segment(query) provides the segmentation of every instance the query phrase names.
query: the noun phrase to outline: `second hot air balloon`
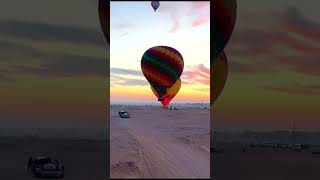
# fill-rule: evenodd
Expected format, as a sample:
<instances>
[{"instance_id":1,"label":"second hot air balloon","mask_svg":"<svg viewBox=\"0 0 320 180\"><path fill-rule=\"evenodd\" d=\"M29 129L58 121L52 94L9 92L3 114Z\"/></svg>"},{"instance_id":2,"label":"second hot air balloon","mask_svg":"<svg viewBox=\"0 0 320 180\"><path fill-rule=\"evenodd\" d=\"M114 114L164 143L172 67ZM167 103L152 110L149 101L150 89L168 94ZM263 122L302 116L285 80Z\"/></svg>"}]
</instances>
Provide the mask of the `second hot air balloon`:
<instances>
[{"instance_id":1,"label":"second hot air balloon","mask_svg":"<svg viewBox=\"0 0 320 180\"><path fill-rule=\"evenodd\" d=\"M153 1L152 0L151 5L155 12L156 12L156 11L159 7L160 6L160 2L158 1Z\"/></svg>"}]
</instances>

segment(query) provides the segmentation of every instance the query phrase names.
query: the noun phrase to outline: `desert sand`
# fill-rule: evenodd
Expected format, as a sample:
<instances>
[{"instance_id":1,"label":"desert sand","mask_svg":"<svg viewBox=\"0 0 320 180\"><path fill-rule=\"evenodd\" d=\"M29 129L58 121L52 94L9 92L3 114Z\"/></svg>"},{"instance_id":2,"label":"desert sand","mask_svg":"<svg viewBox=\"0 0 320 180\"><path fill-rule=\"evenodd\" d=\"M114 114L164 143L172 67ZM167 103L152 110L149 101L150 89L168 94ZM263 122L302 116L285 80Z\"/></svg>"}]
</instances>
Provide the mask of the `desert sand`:
<instances>
[{"instance_id":1,"label":"desert sand","mask_svg":"<svg viewBox=\"0 0 320 180\"><path fill-rule=\"evenodd\" d=\"M33 175L27 171L27 166L28 158L32 155L49 155L58 159L65 167L65 177L62 179L69 180L87 180L92 179L99 180L108 179L109 173L106 169L108 169L108 163L109 161L108 156L109 150L107 141L83 140L61 139L56 139L20 138L15 138L8 137L4 138L0 138L0 180L35 180L40 178L33 177Z\"/></svg>"},{"instance_id":2,"label":"desert sand","mask_svg":"<svg viewBox=\"0 0 320 180\"><path fill-rule=\"evenodd\" d=\"M210 111L197 108L182 108L178 110L172 110L163 109L159 106L125 106L115 105L111 107L110 136L110 170L111 178L210 178ZM128 111L131 115L131 118L120 118L118 112L122 110Z\"/></svg>"},{"instance_id":3,"label":"desert sand","mask_svg":"<svg viewBox=\"0 0 320 180\"><path fill-rule=\"evenodd\" d=\"M250 139L246 142L239 134L237 137L232 136L220 137L213 137L214 144L213 147L224 150L224 152L216 153L212 153L213 160L211 165L212 170L211 174L214 180L226 180L230 179L243 180L299 180L303 179L308 180L314 180L319 179L320 155L311 154L314 149L320 150L315 144L310 150L301 151L301 152L288 149L264 148L250 148L249 144L252 139ZM269 142L274 139L268 139L260 142ZM278 135L277 138L281 138Z\"/></svg>"}]
</instances>

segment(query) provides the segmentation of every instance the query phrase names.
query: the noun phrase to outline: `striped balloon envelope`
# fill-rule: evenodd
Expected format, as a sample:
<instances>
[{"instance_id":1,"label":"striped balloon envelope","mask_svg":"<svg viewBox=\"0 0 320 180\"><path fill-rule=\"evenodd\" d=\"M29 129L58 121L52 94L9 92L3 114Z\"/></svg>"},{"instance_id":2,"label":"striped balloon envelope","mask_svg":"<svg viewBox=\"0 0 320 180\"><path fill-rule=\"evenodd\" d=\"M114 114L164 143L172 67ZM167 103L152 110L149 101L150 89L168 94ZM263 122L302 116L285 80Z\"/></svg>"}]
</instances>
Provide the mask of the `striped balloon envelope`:
<instances>
[{"instance_id":1,"label":"striped balloon envelope","mask_svg":"<svg viewBox=\"0 0 320 180\"><path fill-rule=\"evenodd\" d=\"M231 36L235 26L237 13L237 5L236 0L215 0L211 3L213 4L212 14L213 22L211 26L212 32L212 44L210 48L211 50L211 57L212 57L214 61L218 55L222 52L229 40Z\"/></svg>"},{"instance_id":2,"label":"striped balloon envelope","mask_svg":"<svg viewBox=\"0 0 320 180\"><path fill-rule=\"evenodd\" d=\"M227 79L228 73L228 65L226 56L224 52L222 52L216 59L213 63L212 69L210 72L210 85L211 83L210 92L210 105L212 105L217 99L220 95L225 85Z\"/></svg>"},{"instance_id":3,"label":"striped balloon envelope","mask_svg":"<svg viewBox=\"0 0 320 180\"><path fill-rule=\"evenodd\" d=\"M150 84L159 95L159 102L166 93L166 89L171 87L180 77L183 71L184 63L182 55L175 49L171 47L165 46L156 46L147 50L143 55L141 61L141 68L144 75Z\"/></svg>"},{"instance_id":4,"label":"striped balloon envelope","mask_svg":"<svg viewBox=\"0 0 320 180\"><path fill-rule=\"evenodd\" d=\"M108 4L107 0L99 0L98 6L99 18L101 27L104 34L104 36L109 44L110 44L110 11L109 2Z\"/></svg>"}]
</instances>

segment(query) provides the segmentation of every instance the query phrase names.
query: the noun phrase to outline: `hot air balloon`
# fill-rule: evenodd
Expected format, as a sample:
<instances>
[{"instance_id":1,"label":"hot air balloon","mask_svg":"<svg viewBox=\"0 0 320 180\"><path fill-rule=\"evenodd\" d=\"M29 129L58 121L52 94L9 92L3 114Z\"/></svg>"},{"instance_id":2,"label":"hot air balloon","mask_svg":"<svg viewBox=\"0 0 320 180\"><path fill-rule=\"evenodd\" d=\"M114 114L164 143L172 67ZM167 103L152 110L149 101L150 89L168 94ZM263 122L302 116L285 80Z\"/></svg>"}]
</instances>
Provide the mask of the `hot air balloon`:
<instances>
[{"instance_id":1,"label":"hot air balloon","mask_svg":"<svg viewBox=\"0 0 320 180\"><path fill-rule=\"evenodd\" d=\"M226 56L224 52L222 52L216 59L213 63L212 65L213 65L211 70L210 79L211 88L210 89L210 105L212 105L217 99L221 93L225 85L226 79L227 81L228 71L228 65Z\"/></svg>"},{"instance_id":2,"label":"hot air balloon","mask_svg":"<svg viewBox=\"0 0 320 180\"><path fill-rule=\"evenodd\" d=\"M98 7L99 16L100 22L101 27L105 37L108 43L110 43L110 10L109 3L107 3L107 0L99 0Z\"/></svg>"},{"instance_id":3,"label":"hot air balloon","mask_svg":"<svg viewBox=\"0 0 320 180\"><path fill-rule=\"evenodd\" d=\"M147 50L143 55L141 61L141 68L144 75L152 87L157 93L158 101L164 101L167 95L167 91L173 86L180 77L183 71L184 63L182 55L175 49L171 47L165 46L156 46Z\"/></svg>"},{"instance_id":4,"label":"hot air balloon","mask_svg":"<svg viewBox=\"0 0 320 180\"><path fill-rule=\"evenodd\" d=\"M164 96L163 100L159 101L161 102L163 106L167 106L179 91L181 86L181 79L178 79L171 87L166 89L166 92ZM159 98L159 95L155 89L151 86L152 92L157 96L155 97Z\"/></svg>"},{"instance_id":5,"label":"hot air balloon","mask_svg":"<svg viewBox=\"0 0 320 180\"><path fill-rule=\"evenodd\" d=\"M221 53L229 40L234 29L235 23L236 22L237 6L236 0L215 0L211 3L213 3L212 15L213 21L212 26L211 26L213 33L212 32L213 37L211 49L211 57L215 60L217 56Z\"/></svg>"},{"instance_id":6,"label":"hot air balloon","mask_svg":"<svg viewBox=\"0 0 320 180\"><path fill-rule=\"evenodd\" d=\"M152 0L151 5L155 12L156 12L156 11L159 7L160 6L160 2L158 1L153 1Z\"/></svg>"}]
</instances>

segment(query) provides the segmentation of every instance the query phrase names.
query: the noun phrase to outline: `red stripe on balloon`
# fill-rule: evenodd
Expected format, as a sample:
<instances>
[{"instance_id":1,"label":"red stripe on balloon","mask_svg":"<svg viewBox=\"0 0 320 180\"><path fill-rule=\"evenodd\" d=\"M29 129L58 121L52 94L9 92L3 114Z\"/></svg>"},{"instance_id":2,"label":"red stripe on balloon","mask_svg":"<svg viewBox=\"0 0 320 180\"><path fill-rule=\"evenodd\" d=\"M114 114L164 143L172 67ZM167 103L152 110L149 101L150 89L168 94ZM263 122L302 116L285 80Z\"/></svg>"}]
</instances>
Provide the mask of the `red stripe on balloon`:
<instances>
[{"instance_id":1,"label":"red stripe on balloon","mask_svg":"<svg viewBox=\"0 0 320 180\"><path fill-rule=\"evenodd\" d=\"M172 82L171 78L168 76L164 74L160 71L159 71L154 68L150 66L145 64L141 64L142 70L144 75L148 80L153 82L159 85L160 86L170 86L175 82Z\"/></svg>"},{"instance_id":2,"label":"red stripe on balloon","mask_svg":"<svg viewBox=\"0 0 320 180\"><path fill-rule=\"evenodd\" d=\"M181 61L180 61L173 57L167 54L165 54L159 50L157 49L151 49L150 52L160 58L167 61L176 67L179 73L179 75L181 75L183 70L183 68L182 57L175 52L172 51L168 48L162 47L164 48L168 51L169 51L175 54L179 57L181 57Z\"/></svg>"}]
</instances>

